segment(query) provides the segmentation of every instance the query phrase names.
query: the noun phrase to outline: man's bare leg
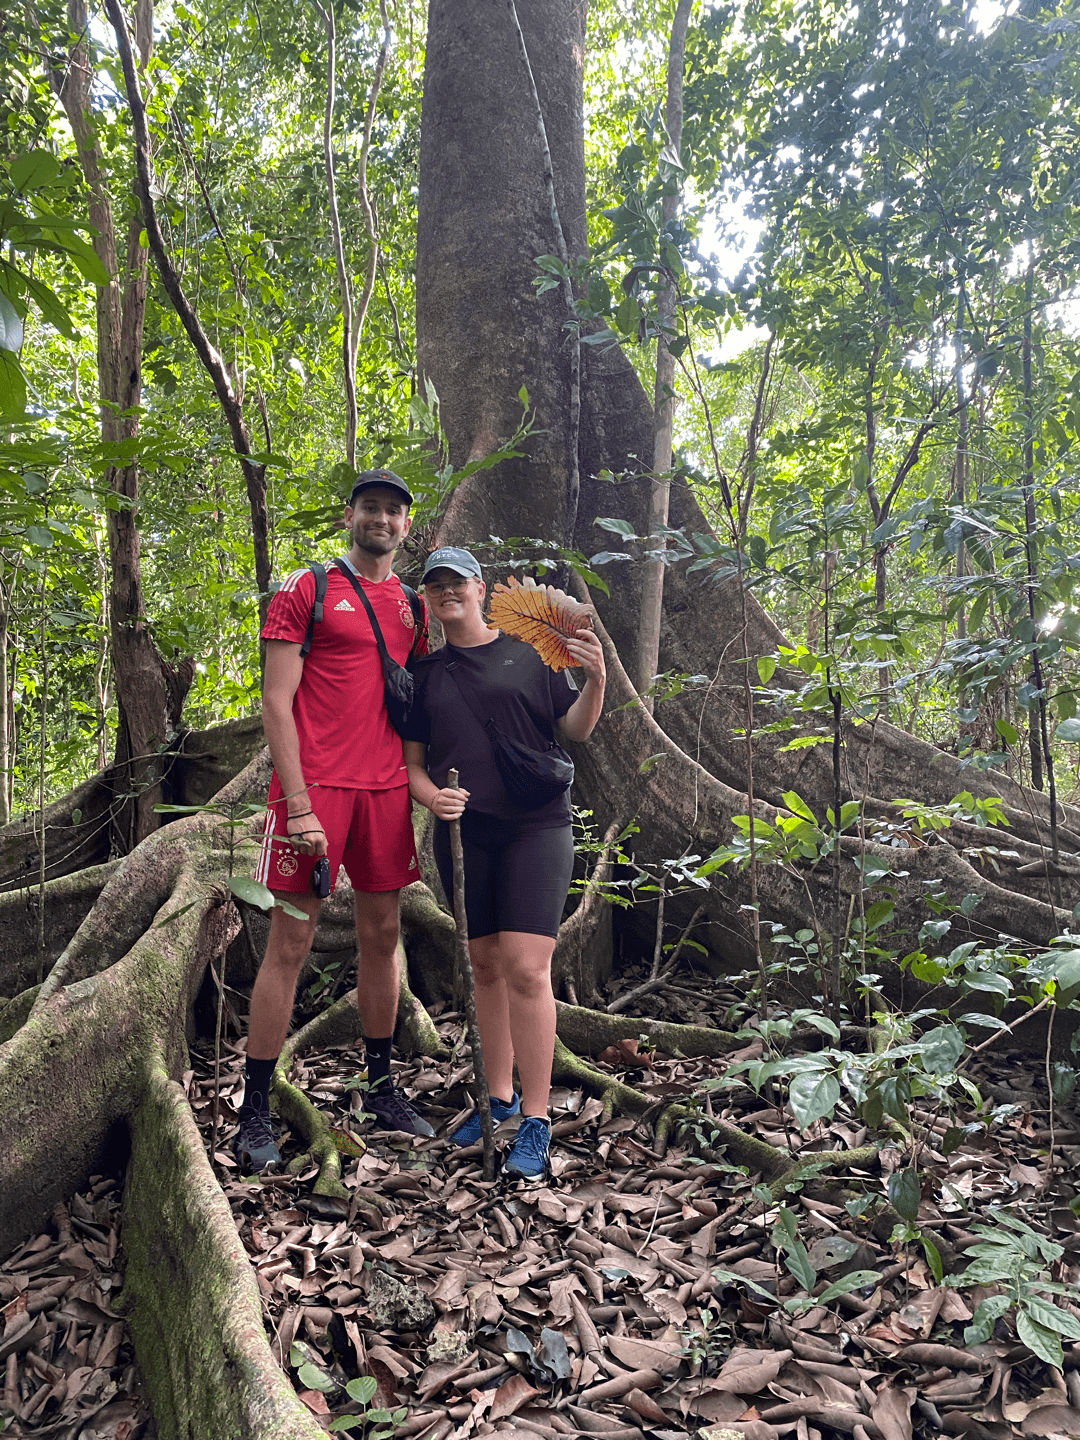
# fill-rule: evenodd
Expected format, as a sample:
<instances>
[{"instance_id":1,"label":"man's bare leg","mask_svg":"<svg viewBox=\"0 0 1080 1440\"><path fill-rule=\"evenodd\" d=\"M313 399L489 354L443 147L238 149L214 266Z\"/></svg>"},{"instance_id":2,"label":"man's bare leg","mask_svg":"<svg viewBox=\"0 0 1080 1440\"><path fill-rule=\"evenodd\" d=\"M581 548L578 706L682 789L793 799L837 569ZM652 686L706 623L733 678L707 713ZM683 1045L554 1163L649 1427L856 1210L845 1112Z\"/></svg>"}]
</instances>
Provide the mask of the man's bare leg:
<instances>
[{"instance_id":1,"label":"man's bare leg","mask_svg":"<svg viewBox=\"0 0 1080 1440\"><path fill-rule=\"evenodd\" d=\"M355 892L354 902L358 946L357 967L357 1005L365 1042L369 1087L365 1096L365 1109L374 1114L381 1127L424 1136L433 1136L434 1130L393 1086L390 1077L390 1060L393 1034L396 1025L400 987L397 955L399 936L399 890L383 892Z\"/></svg>"},{"instance_id":2,"label":"man's bare leg","mask_svg":"<svg viewBox=\"0 0 1080 1440\"><path fill-rule=\"evenodd\" d=\"M322 901L310 893L280 894L275 897L304 912L305 919L290 915L276 905L272 912L267 948L252 991L245 1073L245 1092L235 1150L239 1166L258 1171L279 1166L281 1159L270 1123L269 1094L274 1070L289 1030L298 976L310 950Z\"/></svg>"}]
</instances>

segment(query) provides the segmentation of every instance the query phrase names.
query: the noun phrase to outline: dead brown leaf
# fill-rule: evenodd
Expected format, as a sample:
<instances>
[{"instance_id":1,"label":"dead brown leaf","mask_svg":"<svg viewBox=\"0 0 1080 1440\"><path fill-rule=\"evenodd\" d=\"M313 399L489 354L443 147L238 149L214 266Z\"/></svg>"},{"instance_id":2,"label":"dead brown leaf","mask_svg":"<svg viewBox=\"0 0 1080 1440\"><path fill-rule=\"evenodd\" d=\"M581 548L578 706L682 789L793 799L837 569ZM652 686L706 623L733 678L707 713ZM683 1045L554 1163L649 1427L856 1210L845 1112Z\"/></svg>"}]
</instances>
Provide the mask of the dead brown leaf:
<instances>
[{"instance_id":1,"label":"dead brown leaf","mask_svg":"<svg viewBox=\"0 0 1080 1440\"><path fill-rule=\"evenodd\" d=\"M914 1397L911 1390L886 1382L875 1394L870 1407L871 1416L880 1429L883 1440L912 1440L913 1431L910 1411Z\"/></svg>"}]
</instances>

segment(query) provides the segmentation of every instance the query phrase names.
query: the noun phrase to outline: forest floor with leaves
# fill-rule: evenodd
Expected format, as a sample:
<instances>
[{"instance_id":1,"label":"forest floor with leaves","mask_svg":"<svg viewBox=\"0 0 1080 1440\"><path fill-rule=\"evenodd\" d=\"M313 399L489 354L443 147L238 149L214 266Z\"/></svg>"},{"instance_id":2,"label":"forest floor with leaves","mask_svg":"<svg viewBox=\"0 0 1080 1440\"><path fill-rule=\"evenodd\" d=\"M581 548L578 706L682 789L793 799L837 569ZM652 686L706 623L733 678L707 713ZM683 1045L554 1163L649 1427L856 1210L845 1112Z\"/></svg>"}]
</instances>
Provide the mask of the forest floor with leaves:
<instances>
[{"instance_id":1,"label":"forest floor with leaves","mask_svg":"<svg viewBox=\"0 0 1080 1440\"><path fill-rule=\"evenodd\" d=\"M1080 1309L1072 1300L1080 1274L1080 1224L1074 1204L1080 1129L1059 1107L1052 1142L1041 1064L1018 1052L989 1052L971 1069L993 1111L932 1120L916 1161L923 1192L906 1242L890 1238L895 1217L882 1223L888 1173L911 1167L911 1153L887 1144L874 1171L809 1182L777 1203L743 1172L692 1143L656 1153L649 1130L567 1087L553 1092L552 1177L542 1186L483 1180L480 1151L374 1131L362 1114L356 1051L333 1049L303 1057L292 1077L332 1119L351 1202L312 1195L313 1167L255 1181L238 1175L229 1147L243 1080L241 1051L225 1046L215 1163L255 1271L274 1351L310 1411L332 1430L447 1440L502 1433L625 1437L682 1435L910 1440L948 1434L982 1437L1080 1435ZM75 1440L135 1440L153 1435L122 1324L107 1303L117 1279L117 1186L99 1179L0 1267L7 1434ZM781 1112L746 1088L702 1091L724 1062L673 1059L631 1041L607 1051L598 1064L664 1102L696 1094L703 1099L696 1128L707 1145L711 1113L775 1144L801 1143L802 1153L858 1147L867 1138L858 1120L823 1121L798 1138ZM982 1240L1003 1267L1013 1266L1021 1308L1003 1308L983 1341L964 1336L978 1304L996 1287L938 1285L920 1236L935 1237L949 1272L964 1270L967 1247ZM468 1109L466 1056L444 1064L423 1060L401 1064L396 1078L444 1136ZM695 1019L722 1013L732 994L698 975L657 994L650 1008L668 1018ZM213 1055L200 1050L184 1083L210 1145L214 1104ZM1063 1340L1063 1370L1042 1360L1022 1339L1024 1309ZM447 1046L459 1044L460 1017L435 1015ZM363 1201L374 1191L386 1208L376 1217ZM1054 1298L1039 1289L1045 1280L1067 1287ZM286 1131L285 1160L298 1153Z\"/></svg>"}]
</instances>

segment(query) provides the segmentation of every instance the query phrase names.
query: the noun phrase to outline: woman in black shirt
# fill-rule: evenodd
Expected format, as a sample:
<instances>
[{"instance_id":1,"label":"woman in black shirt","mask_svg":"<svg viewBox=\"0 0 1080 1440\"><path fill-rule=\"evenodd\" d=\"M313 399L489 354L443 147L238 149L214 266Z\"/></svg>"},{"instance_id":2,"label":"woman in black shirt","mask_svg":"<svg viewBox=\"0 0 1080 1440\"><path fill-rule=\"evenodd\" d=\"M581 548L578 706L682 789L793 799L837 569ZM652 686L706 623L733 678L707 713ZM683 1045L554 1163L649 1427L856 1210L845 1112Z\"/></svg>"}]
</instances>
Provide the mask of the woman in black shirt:
<instances>
[{"instance_id":1,"label":"woman in black shirt","mask_svg":"<svg viewBox=\"0 0 1080 1440\"><path fill-rule=\"evenodd\" d=\"M467 550L447 546L430 555L422 581L430 613L442 624L448 645L417 663L414 715L405 751L412 796L436 815L435 854L446 891L452 893L447 821L461 818L467 913L478 1016L496 1122L522 1111L523 1118L503 1170L529 1180L546 1175L550 1130L547 1114L555 1033L555 1007L549 969L573 866L569 792L563 792L539 808L524 809L513 800L501 781L482 716L493 717L501 733L533 750L544 750L557 736L574 741L587 740L601 714L606 676L602 646L590 630L565 641L586 679L580 693L568 673L548 670L531 646L487 627L482 611L485 588L479 564ZM460 1146L476 1142L481 1131L476 1113L450 1137ZM449 789L445 783L450 768L459 770L460 789ZM521 1084L520 1098L512 1088L515 1057Z\"/></svg>"}]
</instances>

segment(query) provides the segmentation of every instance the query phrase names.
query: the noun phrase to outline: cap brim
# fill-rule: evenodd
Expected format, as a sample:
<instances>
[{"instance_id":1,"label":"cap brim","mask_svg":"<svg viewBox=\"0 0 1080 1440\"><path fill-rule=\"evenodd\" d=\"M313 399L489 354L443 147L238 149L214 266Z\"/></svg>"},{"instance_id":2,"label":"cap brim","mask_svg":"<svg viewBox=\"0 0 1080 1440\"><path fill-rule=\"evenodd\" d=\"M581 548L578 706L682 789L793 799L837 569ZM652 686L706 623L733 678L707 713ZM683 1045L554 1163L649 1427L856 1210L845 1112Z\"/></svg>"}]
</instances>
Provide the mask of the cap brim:
<instances>
[{"instance_id":1,"label":"cap brim","mask_svg":"<svg viewBox=\"0 0 1080 1440\"><path fill-rule=\"evenodd\" d=\"M426 583L430 575L440 570L448 570L462 578L480 578L475 571L467 570L454 563L440 562L424 570L421 583Z\"/></svg>"},{"instance_id":2,"label":"cap brim","mask_svg":"<svg viewBox=\"0 0 1080 1440\"><path fill-rule=\"evenodd\" d=\"M389 490L399 495L411 505L414 497L403 484L399 484L381 478L367 481L357 485L353 490L350 497L350 505L354 502L357 496L373 488L381 488Z\"/></svg>"}]
</instances>

